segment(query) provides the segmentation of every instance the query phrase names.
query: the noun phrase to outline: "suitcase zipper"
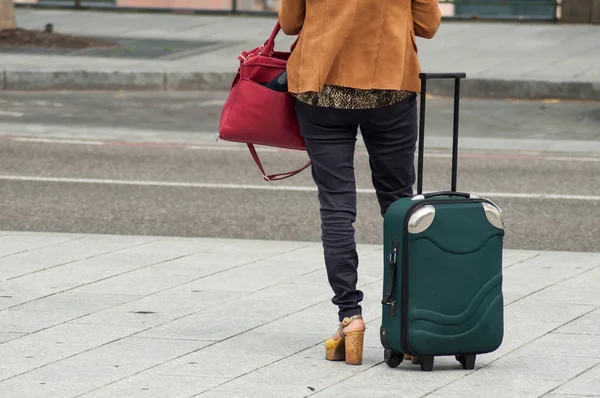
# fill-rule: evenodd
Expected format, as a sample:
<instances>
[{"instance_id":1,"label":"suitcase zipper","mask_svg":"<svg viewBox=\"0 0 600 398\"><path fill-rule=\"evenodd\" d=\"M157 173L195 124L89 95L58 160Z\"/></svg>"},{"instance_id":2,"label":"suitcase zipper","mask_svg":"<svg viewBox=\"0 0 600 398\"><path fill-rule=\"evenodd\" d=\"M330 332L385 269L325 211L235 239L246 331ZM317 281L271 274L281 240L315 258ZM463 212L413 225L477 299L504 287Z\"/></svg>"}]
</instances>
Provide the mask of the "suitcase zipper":
<instances>
[{"instance_id":1,"label":"suitcase zipper","mask_svg":"<svg viewBox=\"0 0 600 398\"><path fill-rule=\"evenodd\" d=\"M419 208L427 205L444 204L478 203L489 203L495 206L491 201L481 198L473 198L471 199L466 199L453 201L443 200L427 200L418 202L408 208L404 222L404 234L402 256L402 297L401 320L401 346L405 354L409 354L415 356L419 356L410 350L408 339L408 275L408 225L411 214Z\"/></svg>"}]
</instances>

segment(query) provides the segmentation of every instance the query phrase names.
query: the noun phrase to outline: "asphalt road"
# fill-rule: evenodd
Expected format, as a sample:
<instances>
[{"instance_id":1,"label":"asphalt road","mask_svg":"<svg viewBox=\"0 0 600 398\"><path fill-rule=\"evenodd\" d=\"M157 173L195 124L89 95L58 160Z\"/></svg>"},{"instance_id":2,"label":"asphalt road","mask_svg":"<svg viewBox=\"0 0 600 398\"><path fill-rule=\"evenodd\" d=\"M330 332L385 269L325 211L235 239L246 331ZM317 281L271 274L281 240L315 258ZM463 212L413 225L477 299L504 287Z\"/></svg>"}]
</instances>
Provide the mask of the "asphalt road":
<instances>
[{"instance_id":1,"label":"asphalt road","mask_svg":"<svg viewBox=\"0 0 600 398\"><path fill-rule=\"evenodd\" d=\"M119 234L187 236L319 241L320 231L316 194L308 170L285 182L264 183L250 156L242 147L227 145L206 139L206 134L214 132L224 93L151 94L147 93L6 93L0 96L0 230L52 231ZM600 153L576 154L518 151L490 147L486 150L462 151L459 167L459 189L486 194L503 208L507 227L506 248L516 249L598 251L600 232ZM465 100L462 116L464 135L472 137L571 140L598 140L600 134L599 103L550 103ZM369 174L368 159L360 144L356 158L357 186L364 191L359 196L359 213L356 225L358 243L380 243L382 222ZM449 159L447 151L427 150L425 169L427 190L445 189L449 183ZM285 171L303 164L307 158L302 152L268 150L260 152L269 171ZM106 141L100 136L94 142L61 140L61 130L71 139L79 127L98 127L96 131L118 129L118 135ZM432 99L429 123L431 134L437 134L446 124L448 99ZM193 131L206 132L197 136L202 145L173 145L173 137L183 137ZM30 126L52 126L53 135L38 134ZM152 139L135 135L140 129L153 129Z\"/></svg>"}]
</instances>

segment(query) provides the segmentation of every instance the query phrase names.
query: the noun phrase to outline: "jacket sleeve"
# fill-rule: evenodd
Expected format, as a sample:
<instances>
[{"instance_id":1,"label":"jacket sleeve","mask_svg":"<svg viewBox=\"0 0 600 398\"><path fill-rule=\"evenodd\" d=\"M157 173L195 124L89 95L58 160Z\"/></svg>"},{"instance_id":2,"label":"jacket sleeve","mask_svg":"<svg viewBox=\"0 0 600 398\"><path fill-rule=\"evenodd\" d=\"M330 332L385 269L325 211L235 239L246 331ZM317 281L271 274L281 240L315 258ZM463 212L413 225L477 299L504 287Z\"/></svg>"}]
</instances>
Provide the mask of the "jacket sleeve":
<instances>
[{"instance_id":1,"label":"jacket sleeve","mask_svg":"<svg viewBox=\"0 0 600 398\"><path fill-rule=\"evenodd\" d=\"M279 11L279 22L284 33L288 35L298 35L304 23L305 13L305 0L282 0Z\"/></svg>"},{"instance_id":2,"label":"jacket sleeve","mask_svg":"<svg viewBox=\"0 0 600 398\"><path fill-rule=\"evenodd\" d=\"M411 7L413 18L415 35L418 36L429 39L433 38L439 27L441 20L441 12L439 8L438 0L411 0Z\"/></svg>"}]
</instances>

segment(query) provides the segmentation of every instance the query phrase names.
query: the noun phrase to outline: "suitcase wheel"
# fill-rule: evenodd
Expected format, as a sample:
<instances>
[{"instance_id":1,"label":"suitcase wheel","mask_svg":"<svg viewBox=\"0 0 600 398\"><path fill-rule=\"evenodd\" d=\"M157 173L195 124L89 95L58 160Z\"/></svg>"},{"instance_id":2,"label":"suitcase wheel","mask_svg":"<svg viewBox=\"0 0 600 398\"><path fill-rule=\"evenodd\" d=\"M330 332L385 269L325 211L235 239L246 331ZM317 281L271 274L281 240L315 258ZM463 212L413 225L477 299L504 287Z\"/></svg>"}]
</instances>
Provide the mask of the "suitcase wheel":
<instances>
[{"instance_id":1,"label":"suitcase wheel","mask_svg":"<svg viewBox=\"0 0 600 398\"><path fill-rule=\"evenodd\" d=\"M423 357L419 357L420 364L422 372L423 371L432 371L433 369L434 361L434 357L432 356L427 356Z\"/></svg>"},{"instance_id":2,"label":"suitcase wheel","mask_svg":"<svg viewBox=\"0 0 600 398\"><path fill-rule=\"evenodd\" d=\"M468 370L473 370L475 366L476 359L476 355L456 355L455 357L457 361L461 363L463 369Z\"/></svg>"},{"instance_id":3,"label":"suitcase wheel","mask_svg":"<svg viewBox=\"0 0 600 398\"><path fill-rule=\"evenodd\" d=\"M402 363L404 356L403 354L396 353L386 349L385 351L384 358L387 365L392 368L396 368L397 367Z\"/></svg>"}]
</instances>

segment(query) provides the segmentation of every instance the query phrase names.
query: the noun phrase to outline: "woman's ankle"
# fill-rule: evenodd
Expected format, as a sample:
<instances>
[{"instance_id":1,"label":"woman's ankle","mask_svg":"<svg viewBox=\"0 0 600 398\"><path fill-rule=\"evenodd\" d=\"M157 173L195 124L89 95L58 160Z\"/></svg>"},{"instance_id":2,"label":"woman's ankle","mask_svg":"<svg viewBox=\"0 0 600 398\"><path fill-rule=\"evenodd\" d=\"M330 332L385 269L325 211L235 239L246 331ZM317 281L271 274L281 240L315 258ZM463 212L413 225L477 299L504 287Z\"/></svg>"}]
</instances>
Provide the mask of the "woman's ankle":
<instances>
[{"instance_id":1,"label":"woman's ankle","mask_svg":"<svg viewBox=\"0 0 600 398\"><path fill-rule=\"evenodd\" d=\"M363 331L367 328L363 319L356 319L354 320L353 320L346 326L343 329L345 333L357 331Z\"/></svg>"}]
</instances>

